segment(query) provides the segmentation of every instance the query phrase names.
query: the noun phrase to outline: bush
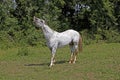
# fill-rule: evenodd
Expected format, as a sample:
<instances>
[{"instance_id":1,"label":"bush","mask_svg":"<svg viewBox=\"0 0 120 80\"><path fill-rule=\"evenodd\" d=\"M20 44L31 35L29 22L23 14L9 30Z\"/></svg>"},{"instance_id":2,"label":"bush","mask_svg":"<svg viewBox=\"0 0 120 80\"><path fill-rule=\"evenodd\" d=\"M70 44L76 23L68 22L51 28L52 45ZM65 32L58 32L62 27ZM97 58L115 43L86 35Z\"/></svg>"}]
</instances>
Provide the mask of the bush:
<instances>
[{"instance_id":1,"label":"bush","mask_svg":"<svg viewBox=\"0 0 120 80\"><path fill-rule=\"evenodd\" d=\"M106 42L110 43L111 42L117 43L115 42L120 42L120 35L117 31L113 30L104 30L103 32L104 40L105 38Z\"/></svg>"},{"instance_id":2,"label":"bush","mask_svg":"<svg viewBox=\"0 0 120 80\"><path fill-rule=\"evenodd\" d=\"M0 48L3 49L7 49L13 46L12 42L13 42L12 38L7 34L8 33L4 31L0 31Z\"/></svg>"},{"instance_id":3,"label":"bush","mask_svg":"<svg viewBox=\"0 0 120 80\"><path fill-rule=\"evenodd\" d=\"M81 33L83 38L83 41L85 45L88 45L92 43L93 44L94 43L98 43L102 41L102 42L113 43L120 43L120 33L116 30L101 30L96 33L91 32L87 30L83 30Z\"/></svg>"},{"instance_id":4,"label":"bush","mask_svg":"<svg viewBox=\"0 0 120 80\"><path fill-rule=\"evenodd\" d=\"M92 33L87 30L83 30L81 33L83 41L84 44L87 45L88 45L94 42L94 38L92 34Z\"/></svg>"},{"instance_id":5,"label":"bush","mask_svg":"<svg viewBox=\"0 0 120 80\"><path fill-rule=\"evenodd\" d=\"M43 37L43 35L42 31L39 30L39 31L33 29L29 29L26 33L27 37L26 35L26 40L27 44L31 46L44 45L45 41Z\"/></svg>"}]
</instances>

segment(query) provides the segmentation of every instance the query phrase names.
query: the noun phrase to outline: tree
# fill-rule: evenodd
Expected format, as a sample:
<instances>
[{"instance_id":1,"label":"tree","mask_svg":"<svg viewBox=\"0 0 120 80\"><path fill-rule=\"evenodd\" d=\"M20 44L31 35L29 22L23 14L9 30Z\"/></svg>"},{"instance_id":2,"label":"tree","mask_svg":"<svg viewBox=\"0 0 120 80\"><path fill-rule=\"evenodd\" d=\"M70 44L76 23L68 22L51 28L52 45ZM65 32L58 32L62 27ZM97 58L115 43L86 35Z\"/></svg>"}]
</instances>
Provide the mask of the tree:
<instances>
[{"instance_id":1,"label":"tree","mask_svg":"<svg viewBox=\"0 0 120 80\"><path fill-rule=\"evenodd\" d=\"M111 0L112 3L114 3L115 17L118 19L116 20L118 24L117 25L117 26L119 30L120 33L120 26L119 28L120 24L120 9L119 4L120 6L120 1L118 0L112 0L114 1Z\"/></svg>"},{"instance_id":2,"label":"tree","mask_svg":"<svg viewBox=\"0 0 120 80\"><path fill-rule=\"evenodd\" d=\"M110 40L110 42L117 40L116 42L119 42L120 40L120 39L117 39L118 34L119 36L120 30L120 10L119 6L120 2L119 0L75 0L29 0L0 0L0 42L2 42L4 40L8 41L6 42L11 42L15 43L34 45L39 44L37 43L43 44L44 40L42 33L40 35L39 33L34 27L33 20L33 16L36 16L45 20L48 25L53 29L59 31L63 31L69 29L74 29L82 33L82 35L86 37L88 41L88 38L92 39L103 40Z\"/></svg>"}]
</instances>

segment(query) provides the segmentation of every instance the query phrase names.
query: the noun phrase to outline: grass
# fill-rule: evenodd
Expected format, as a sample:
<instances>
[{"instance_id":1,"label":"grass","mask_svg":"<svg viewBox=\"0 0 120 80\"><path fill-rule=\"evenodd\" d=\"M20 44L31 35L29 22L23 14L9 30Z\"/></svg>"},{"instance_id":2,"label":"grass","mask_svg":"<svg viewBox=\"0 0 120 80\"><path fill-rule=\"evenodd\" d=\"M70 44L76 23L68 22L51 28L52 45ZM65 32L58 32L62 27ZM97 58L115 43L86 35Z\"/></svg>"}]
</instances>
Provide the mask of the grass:
<instances>
[{"instance_id":1,"label":"grass","mask_svg":"<svg viewBox=\"0 0 120 80\"><path fill-rule=\"evenodd\" d=\"M108 44L102 43L104 44L95 44L84 46L84 51L80 54L78 56L76 64L69 64L68 61L70 57L70 51L68 47L69 46L59 49L58 50L56 56L56 65L51 68L48 67L48 65L50 61L50 57L51 55L49 49L46 47L29 47L25 49L21 48L13 48L5 50L5 49L0 50L0 80L120 80L120 44L116 43L112 43Z\"/></svg>"}]
</instances>

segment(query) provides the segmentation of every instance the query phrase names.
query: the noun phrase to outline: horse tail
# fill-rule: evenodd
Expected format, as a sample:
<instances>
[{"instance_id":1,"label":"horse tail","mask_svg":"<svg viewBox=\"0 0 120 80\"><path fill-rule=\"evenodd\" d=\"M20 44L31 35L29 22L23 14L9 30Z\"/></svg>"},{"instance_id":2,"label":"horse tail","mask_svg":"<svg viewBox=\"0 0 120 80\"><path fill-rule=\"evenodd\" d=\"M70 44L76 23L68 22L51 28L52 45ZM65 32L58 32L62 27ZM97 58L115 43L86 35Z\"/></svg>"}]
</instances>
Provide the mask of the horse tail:
<instances>
[{"instance_id":1,"label":"horse tail","mask_svg":"<svg viewBox=\"0 0 120 80\"><path fill-rule=\"evenodd\" d=\"M81 53L83 49L82 48L82 37L80 35L79 41L79 45L78 43L79 49L79 50Z\"/></svg>"}]
</instances>

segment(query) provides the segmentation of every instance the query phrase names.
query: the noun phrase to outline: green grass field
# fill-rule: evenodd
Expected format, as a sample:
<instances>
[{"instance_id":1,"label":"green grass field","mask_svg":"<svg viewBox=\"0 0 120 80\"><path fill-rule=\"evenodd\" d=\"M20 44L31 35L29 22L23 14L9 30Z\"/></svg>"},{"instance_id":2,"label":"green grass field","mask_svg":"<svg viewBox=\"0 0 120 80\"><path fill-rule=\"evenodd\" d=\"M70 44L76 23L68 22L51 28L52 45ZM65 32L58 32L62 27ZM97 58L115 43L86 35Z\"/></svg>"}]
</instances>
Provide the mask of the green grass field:
<instances>
[{"instance_id":1,"label":"green grass field","mask_svg":"<svg viewBox=\"0 0 120 80\"><path fill-rule=\"evenodd\" d=\"M70 51L68 46L58 49L56 56L56 64L51 68L48 67L50 61L50 57L51 55L49 49L46 47L29 47L25 49L24 48L26 47L20 48L15 48L0 50L0 80L120 80L120 44L116 43L112 43L108 44L104 43L100 44L94 44L88 45L83 47L83 52L79 54L77 60L76 64L69 64L68 61L70 57Z\"/></svg>"}]
</instances>

